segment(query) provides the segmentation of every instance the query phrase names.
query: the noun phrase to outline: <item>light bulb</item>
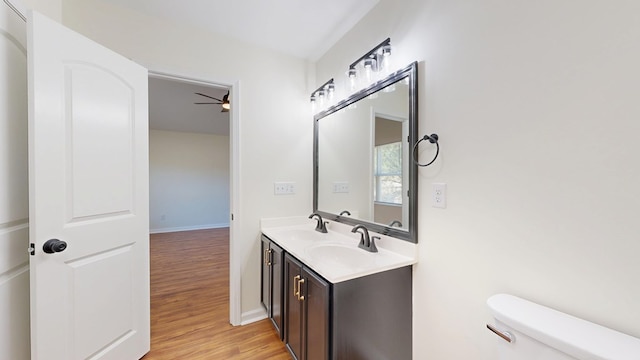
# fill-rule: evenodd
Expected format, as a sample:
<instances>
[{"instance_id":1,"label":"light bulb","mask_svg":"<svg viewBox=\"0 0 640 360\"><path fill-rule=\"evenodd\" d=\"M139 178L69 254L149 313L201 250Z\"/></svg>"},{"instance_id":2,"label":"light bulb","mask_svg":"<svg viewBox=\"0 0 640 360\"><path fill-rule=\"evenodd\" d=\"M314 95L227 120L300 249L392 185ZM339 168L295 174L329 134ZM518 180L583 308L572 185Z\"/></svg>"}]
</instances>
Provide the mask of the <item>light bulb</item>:
<instances>
[{"instance_id":1,"label":"light bulb","mask_svg":"<svg viewBox=\"0 0 640 360\"><path fill-rule=\"evenodd\" d=\"M370 69L373 65L373 60L372 58L368 58L364 60L364 65L365 69L369 68Z\"/></svg>"},{"instance_id":2,"label":"light bulb","mask_svg":"<svg viewBox=\"0 0 640 360\"><path fill-rule=\"evenodd\" d=\"M386 45L382 47L382 55L380 60L382 64L379 64L381 69L384 73L388 73L390 71L391 51L391 45Z\"/></svg>"},{"instance_id":3,"label":"light bulb","mask_svg":"<svg viewBox=\"0 0 640 360\"><path fill-rule=\"evenodd\" d=\"M386 45L382 47L382 52L383 56L390 56L391 54L391 45Z\"/></svg>"},{"instance_id":4,"label":"light bulb","mask_svg":"<svg viewBox=\"0 0 640 360\"><path fill-rule=\"evenodd\" d=\"M334 97L335 91L335 85L332 83L330 83L326 85L325 89L326 89L327 98L330 102Z\"/></svg>"},{"instance_id":5,"label":"light bulb","mask_svg":"<svg viewBox=\"0 0 640 360\"><path fill-rule=\"evenodd\" d=\"M315 113L316 107L316 99L315 94L311 96L310 101L311 105L312 113Z\"/></svg>"},{"instance_id":6,"label":"light bulb","mask_svg":"<svg viewBox=\"0 0 640 360\"><path fill-rule=\"evenodd\" d=\"M325 91L323 90L318 90L317 92L318 104L321 109L324 105L325 99Z\"/></svg>"},{"instance_id":7,"label":"light bulb","mask_svg":"<svg viewBox=\"0 0 640 360\"><path fill-rule=\"evenodd\" d=\"M366 79L367 84L371 82L372 80L372 74L375 69L375 60L371 58L368 58L364 60L365 79Z\"/></svg>"},{"instance_id":8,"label":"light bulb","mask_svg":"<svg viewBox=\"0 0 640 360\"><path fill-rule=\"evenodd\" d=\"M357 83L357 71L355 67L351 68L350 66L348 73L349 81L349 87L351 91L354 91L356 89Z\"/></svg>"}]
</instances>

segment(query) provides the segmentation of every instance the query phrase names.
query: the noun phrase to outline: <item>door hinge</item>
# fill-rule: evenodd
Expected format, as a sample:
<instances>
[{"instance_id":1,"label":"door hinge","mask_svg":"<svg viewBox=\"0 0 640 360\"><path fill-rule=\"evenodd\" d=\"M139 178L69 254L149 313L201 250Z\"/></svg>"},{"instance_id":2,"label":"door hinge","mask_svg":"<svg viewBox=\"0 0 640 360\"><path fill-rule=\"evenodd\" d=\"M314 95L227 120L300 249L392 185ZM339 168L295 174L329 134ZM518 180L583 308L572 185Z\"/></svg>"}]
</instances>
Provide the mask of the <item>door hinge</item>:
<instances>
[{"instance_id":1,"label":"door hinge","mask_svg":"<svg viewBox=\"0 0 640 360\"><path fill-rule=\"evenodd\" d=\"M232 222L234 219L234 215L232 212L231 217Z\"/></svg>"},{"instance_id":2,"label":"door hinge","mask_svg":"<svg viewBox=\"0 0 640 360\"><path fill-rule=\"evenodd\" d=\"M35 255L35 245L34 243L30 243L28 250L29 254L31 255Z\"/></svg>"}]
</instances>

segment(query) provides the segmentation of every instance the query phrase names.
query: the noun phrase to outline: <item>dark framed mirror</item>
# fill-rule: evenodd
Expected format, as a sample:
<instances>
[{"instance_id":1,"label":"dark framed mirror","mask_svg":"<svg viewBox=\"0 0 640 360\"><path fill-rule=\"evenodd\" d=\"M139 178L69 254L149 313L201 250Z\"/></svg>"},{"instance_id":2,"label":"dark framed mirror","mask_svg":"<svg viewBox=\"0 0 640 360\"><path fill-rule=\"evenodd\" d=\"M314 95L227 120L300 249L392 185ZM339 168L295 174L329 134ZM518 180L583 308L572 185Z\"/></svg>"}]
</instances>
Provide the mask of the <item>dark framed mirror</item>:
<instances>
[{"instance_id":1,"label":"dark framed mirror","mask_svg":"<svg viewBox=\"0 0 640 360\"><path fill-rule=\"evenodd\" d=\"M313 154L314 176L313 210L326 219L351 225L362 224L371 231L417 243L417 167L412 160L412 147L418 139L418 112L417 61L390 75L314 116L314 147Z\"/></svg>"}]
</instances>

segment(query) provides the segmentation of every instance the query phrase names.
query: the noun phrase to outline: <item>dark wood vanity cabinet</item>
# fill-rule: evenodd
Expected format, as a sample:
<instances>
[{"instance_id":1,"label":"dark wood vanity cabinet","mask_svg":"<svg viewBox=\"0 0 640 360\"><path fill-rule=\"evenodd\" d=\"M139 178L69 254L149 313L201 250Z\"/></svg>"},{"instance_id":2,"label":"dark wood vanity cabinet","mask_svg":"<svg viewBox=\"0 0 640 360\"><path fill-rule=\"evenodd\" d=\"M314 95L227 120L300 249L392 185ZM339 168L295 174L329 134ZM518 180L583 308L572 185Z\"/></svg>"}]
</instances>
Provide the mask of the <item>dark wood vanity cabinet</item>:
<instances>
[{"instance_id":1,"label":"dark wood vanity cabinet","mask_svg":"<svg viewBox=\"0 0 640 360\"><path fill-rule=\"evenodd\" d=\"M285 282L285 342L294 359L301 360L329 360L329 338L330 292L330 284L289 254L285 254L284 266Z\"/></svg>"},{"instance_id":2,"label":"dark wood vanity cabinet","mask_svg":"<svg viewBox=\"0 0 640 360\"><path fill-rule=\"evenodd\" d=\"M306 265L263 236L262 298L266 308L265 299L275 299L276 287L284 290L280 295L282 311L275 315L276 300L271 300L270 315L294 359L299 360L410 360L412 356L412 273L411 265L332 284ZM282 266L277 270L276 262ZM278 259L265 262L264 259ZM270 258L266 254L275 255ZM280 279L275 279L279 273Z\"/></svg>"},{"instance_id":3,"label":"dark wood vanity cabinet","mask_svg":"<svg viewBox=\"0 0 640 360\"><path fill-rule=\"evenodd\" d=\"M331 359L368 360L410 360L412 356L412 270L410 265L401 268L385 271L334 284L332 288L331 302L332 306L331 313Z\"/></svg>"},{"instance_id":4,"label":"dark wood vanity cabinet","mask_svg":"<svg viewBox=\"0 0 640 360\"><path fill-rule=\"evenodd\" d=\"M283 328L283 310L284 306L283 297L283 273L284 253L282 248L263 235L261 240L262 258L262 278L261 301L279 336L282 340L284 335Z\"/></svg>"}]
</instances>

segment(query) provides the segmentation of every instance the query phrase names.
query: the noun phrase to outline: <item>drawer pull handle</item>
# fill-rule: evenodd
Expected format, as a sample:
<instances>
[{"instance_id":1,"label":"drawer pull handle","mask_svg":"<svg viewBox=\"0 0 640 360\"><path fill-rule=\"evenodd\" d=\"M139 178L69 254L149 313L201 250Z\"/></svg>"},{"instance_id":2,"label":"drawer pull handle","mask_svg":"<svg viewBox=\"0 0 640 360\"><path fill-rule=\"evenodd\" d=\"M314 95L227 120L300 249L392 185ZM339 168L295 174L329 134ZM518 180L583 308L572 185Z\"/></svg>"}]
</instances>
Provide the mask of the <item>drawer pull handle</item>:
<instances>
[{"instance_id":1,"label":"drawer pull handle","mask_svg":"<svg viewBox=\"0 0 640 360\"><path fill-rule=\"evenodd\" d=\"M271 266L272 264L270 260L270 255L272 251L271 249L265 249L263 255L263 261L267 266Z\"/></svg>"},{"instance_id":2,"label":"drawer pull handle","mask_svg":"<svg viewBox=\"0 0 640 360\"><path fill-rule=\"evenodd\" d=\"M300 300L300 293L299 288L300 284L299 279L300 281L300 275L296 275L294 278L293 289L294 293L293 293L295 297L299 300Z\"/></svg>"},{"instance_id":3,"label":"drawer pull handle","mask_svg":"<svg viewBox=\"0 0 640 360\"><path fill-rule=\"evenodd\" d=\"M305 282L305 279L300 279L298 282L298 298L300 301L304 301L305 300L305 296L303 295L301 295L302 284L306 283Z\"/></svg>"}]
</instances>

